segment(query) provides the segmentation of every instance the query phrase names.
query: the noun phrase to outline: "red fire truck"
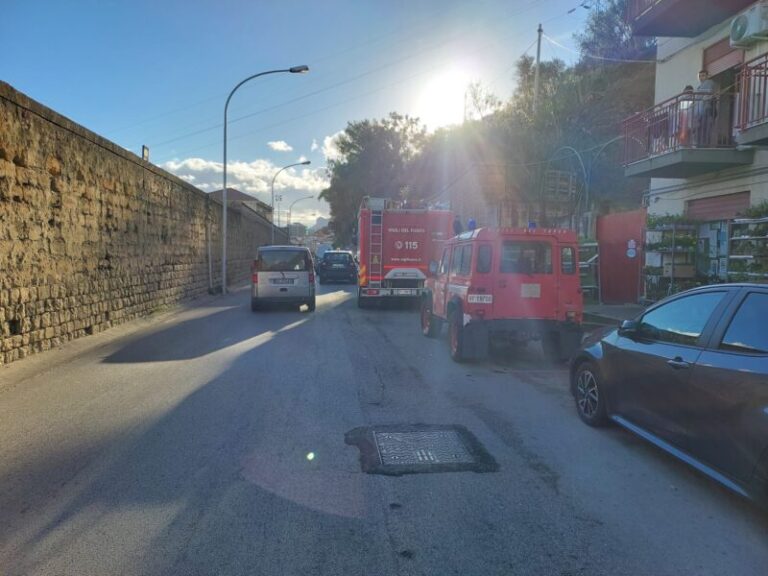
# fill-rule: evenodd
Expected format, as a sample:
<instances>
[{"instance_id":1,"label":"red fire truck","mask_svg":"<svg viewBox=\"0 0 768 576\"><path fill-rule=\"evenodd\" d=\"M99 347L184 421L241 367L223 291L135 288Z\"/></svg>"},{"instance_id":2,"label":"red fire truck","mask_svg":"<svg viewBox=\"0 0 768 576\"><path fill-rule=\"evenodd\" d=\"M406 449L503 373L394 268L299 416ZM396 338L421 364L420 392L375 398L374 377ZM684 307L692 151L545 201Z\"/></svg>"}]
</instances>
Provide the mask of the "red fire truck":
<instances>
[{"instance_id":1,"label":"red fire truck","mask_svg":"<svg viewBox=\"0 0 768 576\"><path fill-rule=\"evenodd\" d=\"M422 294L430 260L438 257L443 243L452 236L453 214L447 210L435 210L424 208L407 208L392 200L365 197L358 213L359 259L358 304L361 308L374 301L386 298L418 298Z\"/></svg>"}]
</instances>

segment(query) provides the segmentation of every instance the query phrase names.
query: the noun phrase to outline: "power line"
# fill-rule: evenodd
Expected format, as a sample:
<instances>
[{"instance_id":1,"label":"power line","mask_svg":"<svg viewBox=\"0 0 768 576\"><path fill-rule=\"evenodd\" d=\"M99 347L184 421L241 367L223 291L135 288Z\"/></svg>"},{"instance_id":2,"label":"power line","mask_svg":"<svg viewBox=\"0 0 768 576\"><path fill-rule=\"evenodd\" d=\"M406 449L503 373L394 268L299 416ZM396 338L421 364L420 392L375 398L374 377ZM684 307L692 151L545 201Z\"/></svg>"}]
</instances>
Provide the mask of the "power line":
<instances>
[{"instance_id":1,"label":"power line","mask_svg":"<svg viewBox=\"0 0 768 576\"><path fill-rule=\"evenodd\" d=\"M229 124L271 111L353 82L380 72L385 69L395 66L430 51L435 50L445 45L456 41L464 36L467 32L459 32L444 40L419 51L409 53L401 58L394 60L375 68L370 68L360 74L295 98L255 112L229 120ZM153 145L162 146L189 137L220 128L222 124L218 123ZM500 19L495 19L496 24L502 23L531 9L540 7L542 1L532 0L519 10ZM331 59L343 54L383 40L391 34L380 35L377 41L365 43L313 61L318 62ZM185 110L193 108L200 104L195 104L154 118L161 118ZM219 97L214 96L199 103L205 103ZM421 21L411 29L419 28L425 22ZM435 20L430 17L429 22Z\"/></svg>"},{"instance_id":2,"label":"power line","mask_svg":"<svg viewBox=\"0 0 768 576\"><path fill-rule=\"evenodd\" d=\"M385 68L393 66L454 41L463 35L458 34L418 52L413 52L404 57L374 69L370 69L357 76L316 91L250 114L235 118L228 123L232 124L243 119L251 117L280 108L313 95L330 90L341 85L348 84L365 76L373 75ZM424 74L417 73L379 88L334 104L297 117L249 132L245 136L283 125L335 107L348 102L404 82ZM159 143L153 143L152 146L164 146L171 143L220 128L222 123L218 123ZM479 52L500 42L503 38L488 43L472 51ZM507 17L509 18L528 10L533 6L529 4L526 8ZM214 144L210 144L193 149L188 153L207 148ZM235 136L232 140L239 138Z\"/></svg>"},{"instance_id":3,"label":"power line","mask_svg":"<svg viewBox=\"0 0 768 576\"><path fill-rule=\"evenodd\" d=\"M580 56L602 61L629 63L640 63L651 64L660 63L664 61L654 59L650 60L622 59L598 56L581 51L577 51L558 42L547 35L543 34L545 39L552 44Z\"/></svg>"}]
</instances>

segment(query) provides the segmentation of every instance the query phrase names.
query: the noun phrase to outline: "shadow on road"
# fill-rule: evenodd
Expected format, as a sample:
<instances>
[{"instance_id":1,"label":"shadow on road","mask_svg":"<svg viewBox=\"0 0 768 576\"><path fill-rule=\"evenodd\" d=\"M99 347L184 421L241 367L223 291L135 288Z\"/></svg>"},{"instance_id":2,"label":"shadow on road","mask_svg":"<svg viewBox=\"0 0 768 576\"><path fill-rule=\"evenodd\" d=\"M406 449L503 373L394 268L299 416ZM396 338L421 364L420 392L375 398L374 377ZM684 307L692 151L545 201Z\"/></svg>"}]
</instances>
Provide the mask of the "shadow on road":
<instances>
[{"instance_id":1,"label":"shadow on road","mask_svg":"<svg viewBox=\"0 0 768 576\"><path fill-rule=\"evenodd\" d=\"M157 329L148 335L144 334L134 339L104 359L103 363L141 363L191 359L200 357L233 345L263 333L274 332L297 320L305 319L309 314L304 307L301 312L291 309L276 307L272 310L253 314L246 303L237 306L227 308L172 324L171 326Z\"/></svg>"},{"instance_id":2,"label":"shadow on road","mask_svg":"<svg viewBox=\"0 0 768 576\"><path fill-rule=\"evenodd\" d=\"M370 549L370 542L380 538L369 518L377 513L379 502L365 492L370 489L359 471L346 471L337 465L307 460L307 448L323 442L311 428L320 417L308 412L327 402L315 385L319 371L329 369L318 357L319 330L311 320L280 332L307 313L253 315L242 306L180 323L131 343L108 358L108 362L143 362L196 357L223 346L211 328L220 323L235 327L231 339L236 342L258 333L272 332L271 337L241 354L219 376L191 392L180 403L144 429L125 437L112 437L72 453L50 459L45 455L15 474L40 480L58 477L59 467L69 462L72 471L60 484L81 483L55 518L38 527L34 536L15 545L12 559L17 573L43 573L55 566L78 566L77 557L87 558L97 573L198 574L241 574L272 566L276 573L364 573L369 562L390 574L391 557ZM165 343L185 340L191 342L183 354L167 353ZM296 343L302 343L313 362L296 362ZM342 542L348 554L327 554L323 551L338 549ZM142 549L138 556L127 546L138 541ZM12 536L0 527L0 542ZM330 440L345 449L342 436ZM136 566L120 564L130 557Z\"/></svg>"}]
</instances>

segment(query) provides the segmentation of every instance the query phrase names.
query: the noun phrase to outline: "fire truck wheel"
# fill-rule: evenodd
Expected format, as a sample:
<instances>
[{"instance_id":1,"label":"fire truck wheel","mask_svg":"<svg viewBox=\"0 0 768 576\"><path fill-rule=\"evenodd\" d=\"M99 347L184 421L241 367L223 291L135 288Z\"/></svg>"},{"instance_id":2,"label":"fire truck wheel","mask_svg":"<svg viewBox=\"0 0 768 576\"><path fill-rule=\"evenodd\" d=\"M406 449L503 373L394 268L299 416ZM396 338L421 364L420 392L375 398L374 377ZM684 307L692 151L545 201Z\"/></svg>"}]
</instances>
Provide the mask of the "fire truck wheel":
<instances>
[{"instance_id":1,"label":"fire truck wheel","mask_svg":"<svg viewBox=\"0 0 768 576\"><path fill-rule=\"evenodd\" d=\"M441 320L432 314L432 305L428 298L424 297L421 301L420 313L422 333L425 337L434 338L438 336L442 328Z\"/></svg>"},{"instance_id":2,"label":"fire truck wheel","mask_svg":"<svg viewBox=\"0 0 768 576\"><path fill-rule=\"evenodd\" d=\"M450 314L448 319L449 327L449 347L451 359L460 364L466 360L463 349L464 347L464 329L462 321L462 315L460 310L453 309Z\"/></svg>"},{"instance_id":3,"label":"fire truck wheel","mask_svg":"<svg viewBox=\"0 0 768 576\"><path fill-rule=\"evenodd\" d=\"M365 298L362 298L360 288L358 291L357 301L357 305L359 309L365 309L368 307L368 303Z\"/></svg>"}]
</instances>

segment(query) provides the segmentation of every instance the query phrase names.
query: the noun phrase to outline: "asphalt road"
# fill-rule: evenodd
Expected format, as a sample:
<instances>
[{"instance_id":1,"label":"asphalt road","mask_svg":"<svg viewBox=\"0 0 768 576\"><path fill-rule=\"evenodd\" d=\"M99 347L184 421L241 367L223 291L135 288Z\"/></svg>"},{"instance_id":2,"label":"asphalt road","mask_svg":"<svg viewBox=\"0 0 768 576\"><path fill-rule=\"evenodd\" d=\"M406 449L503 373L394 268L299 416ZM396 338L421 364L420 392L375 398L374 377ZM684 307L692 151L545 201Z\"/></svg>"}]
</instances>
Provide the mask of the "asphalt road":
<instances>
[{"instance_id":1,"label":"asphalt road","mask_svg":"<svg viewBox=\"0 0 768 576\"><path fill-rule=\"evenodd\" d=\"M578 420L568 393L565 369L544 364L534 344L526 352L482 364L458 365L449 360L446 341L422 338L415 310L358 310L349 287L323 286L316 313L277 311L252 314L244 291L92 337L0 369L0 574L70 575L451 575L761 575L768 573L768 516L689 468L620 429L592 430ZM500 465L497 473L452 472L392 477L362 473L357 448L344 443L345 433L359 426L414 423L463 425L474 434Z\"/></svg>"}]
</instances>

